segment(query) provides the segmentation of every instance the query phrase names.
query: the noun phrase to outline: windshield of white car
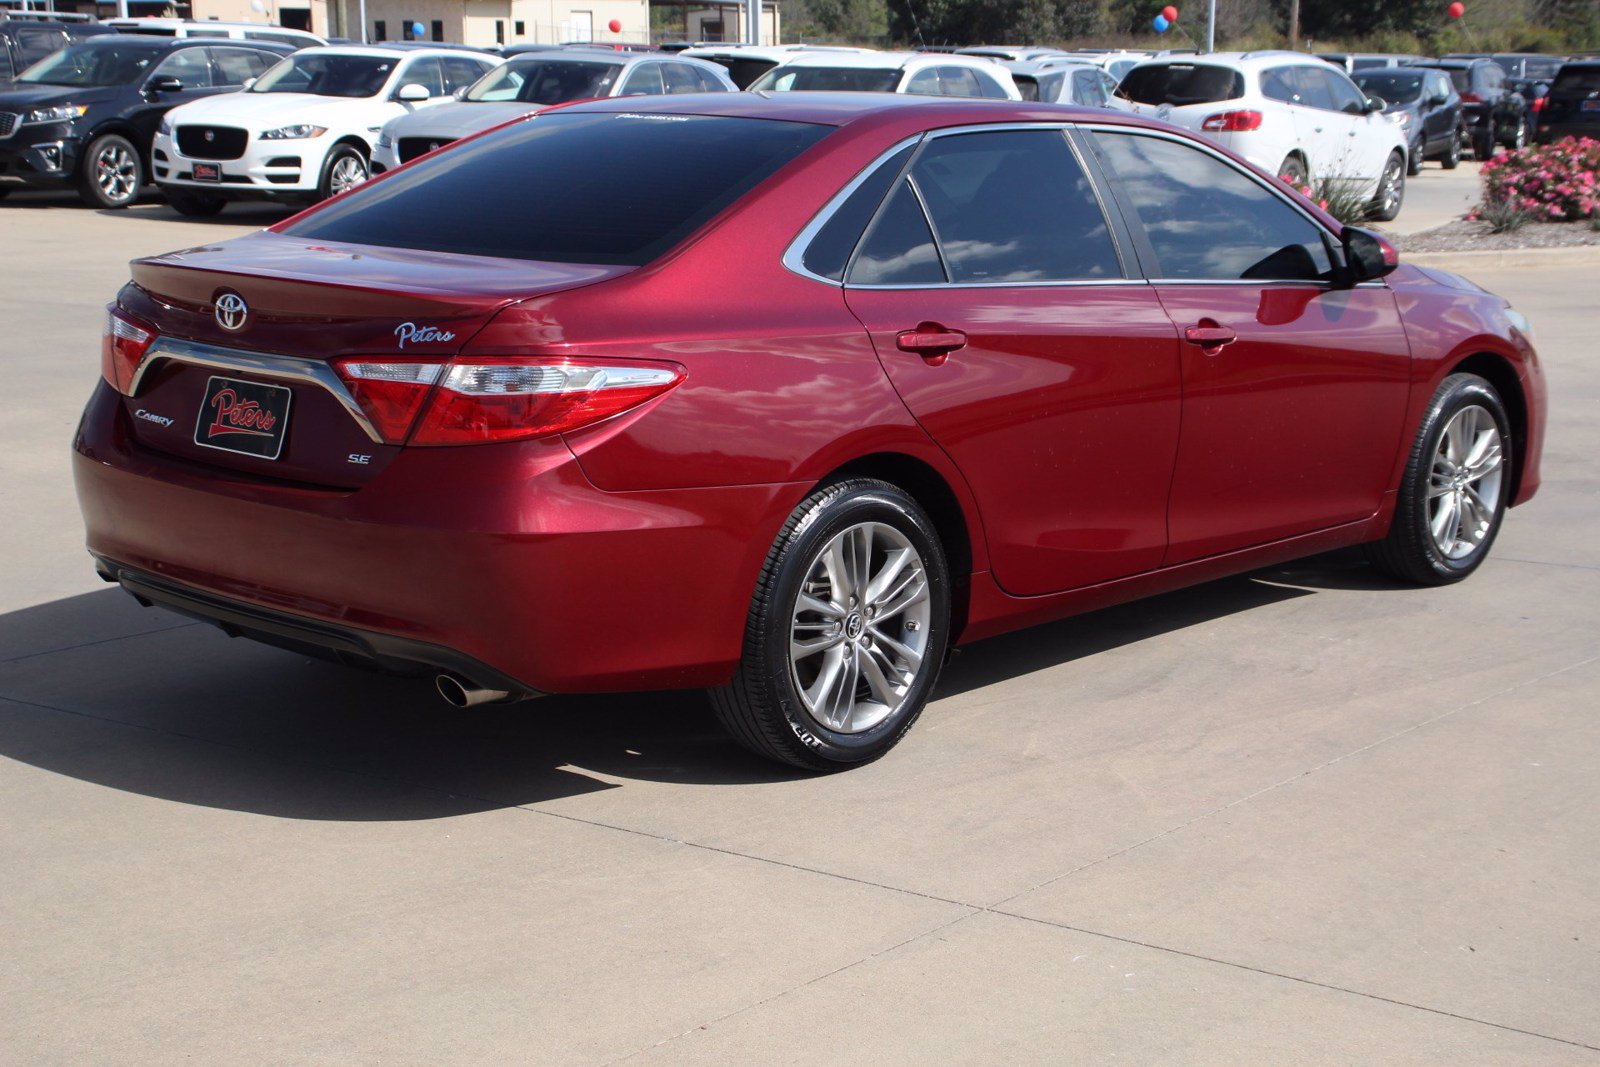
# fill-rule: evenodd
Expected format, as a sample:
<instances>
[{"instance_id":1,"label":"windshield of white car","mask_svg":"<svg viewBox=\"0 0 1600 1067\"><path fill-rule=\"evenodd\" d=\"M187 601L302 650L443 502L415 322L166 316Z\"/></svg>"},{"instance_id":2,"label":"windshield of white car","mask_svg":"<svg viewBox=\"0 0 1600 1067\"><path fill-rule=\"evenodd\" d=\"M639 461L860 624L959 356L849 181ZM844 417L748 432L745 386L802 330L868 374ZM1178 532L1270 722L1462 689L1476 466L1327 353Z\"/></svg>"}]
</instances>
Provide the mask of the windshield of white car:
<instances>
[{"instance_id":1,"label":"windshield of white car","mask_svg":"<svg viewBox=\"0 0 1600 1067\"><path fill-rule=\"evenodd\" d=\"M539 58L520 61L514 60L492 70L472 86L464 96L465 100L475 102L517 102L551 105L576 100L608 96L622 69L622 64Z\"/></svg>"},{"instance_id":2,"label":"windshield of white car","mask_svg":"<svg viewBox=\"0 0 1600 1067\"><path fill-rule=\"evenodd\" d=\"M898 84L901 76L901 70L846 67L784 67L780 66L768 72L749 86L751 91L773 90L785 91L893 92Z\"/></svg>"},{"instance_id":3,"label":"windshield of white car","mask_svg":"<svg viewBox=\"0 0 1600 1067\"><path fill-rule=\"evenodd\" d=\"M383 88L394 69L396 61L385 57L324 54L300 54L286 58L262 75L249 91L255 93L294 93L347 98L363 98L377 95Z\"/></svg>"},{"instance_id":4,"label":"windshield of white car","mask_svg":"<svg viewBox=\"0 0 1600 1067\"><path fill-rule=\"evenodd\" d=\"M1170 63L1141 65L1130 70L1119 85L1117 95L1137 103L1150 105L1169 104L1177 106L1218 102L1244 96L1243 75L1232 69L1216 65Z\"/></svg>"},{"instance_id":5,"label":"windshield of white car","mask_svg":"<svg viewBox=\"0 0 1600 1067\"><path fill-rule=\"evenodd\" d=\"M1352 79L1363 92L1378 96L1391 103L1403 103L1413 101L1420 97L1423 78L1419 73L1392 71L1357 73Z\"/></svg>"},{"instance_id":6,"label":"windshield of white car","mask_svg":"<svg viewBox=\"0 0 1600 1067\"><path fill-rule=\"evenodd\" d=\"M128 84L138 80L169 48L154 42L120 41L114 44L87 43L69 46L42 59L18 75L15 80L20 83L72 86L107 86Z\"/></svg>"},{"instance_id":7,"label":"windshield of white car","mask_svg":"<svg viewBox=\"0 0 1600 1067\"><path fill-rule=\"evenodd\" d=\"M281 231L298 238L493 257L576 263L641 265L655 259L802 152L835 131L833 127L779 120L658 114L555 112L502 128L419 161L381 180L354 189Z\"/></svg>"}]
</instances>

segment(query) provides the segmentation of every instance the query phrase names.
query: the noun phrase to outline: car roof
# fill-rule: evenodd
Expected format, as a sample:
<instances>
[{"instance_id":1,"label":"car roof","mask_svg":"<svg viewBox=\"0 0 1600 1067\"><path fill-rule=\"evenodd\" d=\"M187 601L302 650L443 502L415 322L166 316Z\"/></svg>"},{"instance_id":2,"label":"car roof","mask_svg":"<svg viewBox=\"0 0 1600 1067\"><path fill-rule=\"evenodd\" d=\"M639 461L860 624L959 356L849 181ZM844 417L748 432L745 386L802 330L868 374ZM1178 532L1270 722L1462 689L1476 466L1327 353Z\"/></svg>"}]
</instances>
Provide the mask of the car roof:
<instances>
[{"instance_id":1,"label":"car roof","mask_svg":"<svg viewBox=\"0 0 1600 1067\"><path fill-rule=\"evenodd\" d=\"M1164 124L1151 122L1126 112L1025 101L880 93L747 90L739 93L711 93L607 98L549 108L544 114L599 113L668 114L791 121L834 126L919 125L932 128L956 125L1016 122L1095 122L1153 129L1171 129Z\"/></svg>"},{"instance_id":2,"label":"car roof","mask_svg":"<svg viewBox=\"0 0 1600 1067\"><path fill-rule=\"evenodd\" d=\"M463 49L450 49L427 45L417 46L400 43L388 44L381 43L362 45L332 45L311 47L299 50L295 55L333 55L362 56L393 59L399 56L426 55L437 55L443 57L457 57L464 56L481 58L497 63L500 59L492 54Z\"/></svg>"},{"instance_id":3,"label":"car roof","mask_svg":"<svg viewBox=\"0 0 1600 1067\"><path fill-rule=\"evenodd\" d=\"M817 67L875 69L881 70L902 69L923 65L964 65L993 72L1004 69L988 58L950 53L936 53L893 51L833 52L808 52L797 52L782 62L781 67Z\"/></svg>"},{"instance_id":4,"label":"car roof","mask_svg":"<svg viewBox=\"0 0 1600 1067\"><path fill-rule=\"evenodd\" d=\"M252 48L284 55L292 54L298 51L294 47L282 42L246 39L192 37L178 38L161 36L111 33L94 35L73 42L73 46L108 47L132 43L155 48L172 50L193 47L239 47Z\"/></svg>"},{"instance_id":5,"label":"car roof","mask_svg":"<svg viewBox=\"0 0 1600 1067\"><path fill-rule=\"evenodd\" d=\"M158 29L193 27L212 29L238 29L287 34L308 39L321 40L317 35L309 31L266 23L161 17L130 16L106 19L101 23L114 28L134 26Z\"/></svg>"}]
</instances>

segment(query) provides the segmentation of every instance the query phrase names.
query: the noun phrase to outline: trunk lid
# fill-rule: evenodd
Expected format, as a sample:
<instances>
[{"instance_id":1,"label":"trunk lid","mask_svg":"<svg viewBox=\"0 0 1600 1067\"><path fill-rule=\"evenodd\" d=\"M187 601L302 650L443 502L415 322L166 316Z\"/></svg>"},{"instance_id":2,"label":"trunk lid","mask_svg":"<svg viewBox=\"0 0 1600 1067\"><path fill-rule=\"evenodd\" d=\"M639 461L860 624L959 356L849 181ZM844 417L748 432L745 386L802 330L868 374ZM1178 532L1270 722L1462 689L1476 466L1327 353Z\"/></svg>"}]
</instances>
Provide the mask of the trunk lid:
<instances>
[{"instance_id":1,"label":"trunk lid","mask_svg":"<svg viewBox=\"0 0 1600 1067\"><path fill-rule=\"evenodd\" d=\"M345 489L359 487L381 470L399 449L373 439L328 363L342 357L452 357L500 310L516 301L605 280L633 268L509 260L349 244L317 243L263 231L240 239L134 261L131 281L118 300L123 308L158 327L159 336L134 395L123 400L132 434L142 445L192 461L267 478ZM226 329L217 308L235 297L244 303L242 326Z\"/></svg>"}]
</instances>

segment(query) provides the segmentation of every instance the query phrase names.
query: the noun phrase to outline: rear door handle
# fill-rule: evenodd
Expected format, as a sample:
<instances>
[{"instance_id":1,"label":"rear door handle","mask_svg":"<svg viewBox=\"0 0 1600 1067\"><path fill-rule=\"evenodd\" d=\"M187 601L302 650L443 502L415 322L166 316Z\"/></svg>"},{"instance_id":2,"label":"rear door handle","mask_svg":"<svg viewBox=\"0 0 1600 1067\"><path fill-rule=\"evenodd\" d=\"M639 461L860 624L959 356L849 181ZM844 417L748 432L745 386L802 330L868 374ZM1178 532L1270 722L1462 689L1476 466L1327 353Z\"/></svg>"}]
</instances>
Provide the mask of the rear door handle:
<instances>
[{"instance_id":1,"label":"rear door handle","mask_svg":"<svg viewBox=\"0 0 1600 1067\"><path fill-rule=\"evenodd\" d=\"M1238 337L1233 329L1208 322L1187 327L1185 331L1186 342L1199 346L1206 355L1217 355L1223 347L1236 341Z\"/></svg>"},{"instance_id":2,"label":"rear door handle","mask_svg":"<svg viewBox=\"0 0 1600 1067\"><path fill-rule=\"evenodd\" d=\"M948 354L965 347L967 343L967 336L964 332L947 328L935 323L921 323L917 328L900 332L895 341L900 350L916 353L935 365L943 363Z\"/></svg>"}]
</instances>

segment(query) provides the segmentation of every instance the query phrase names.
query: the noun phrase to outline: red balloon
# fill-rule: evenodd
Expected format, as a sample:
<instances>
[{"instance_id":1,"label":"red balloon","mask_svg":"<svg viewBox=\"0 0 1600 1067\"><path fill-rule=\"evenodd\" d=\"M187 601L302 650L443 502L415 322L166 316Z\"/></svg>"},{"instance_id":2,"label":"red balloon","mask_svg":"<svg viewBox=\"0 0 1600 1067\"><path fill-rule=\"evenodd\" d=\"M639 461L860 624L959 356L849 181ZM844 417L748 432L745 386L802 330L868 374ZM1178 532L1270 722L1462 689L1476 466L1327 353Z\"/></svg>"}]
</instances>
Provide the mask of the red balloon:
<instances>
[{"instance_id":1,"label":"red balloon","mask_svg":"<svg viewBox=\"0 0 1600 1067\"><path fill-rule=\"evenodd\" d=\"M611 32L616 33L620 32L622 28L622 22L617 19L612 19L609 23L609 28Z\"/></svg>"},{"instance_id":2,"label":"red balloon","mask_svg":"<svg viewBox=\"0 0 1600 1067\"><path fill-rule=\"evenodd\" d=\"M1447 12L1448 16L1452 19L1459 19L1463 17L1465 12L1465 6L1460 0L1456 0L1448 5Z\"/></svg>"},{"instance_id":3,"label":"red balloon","mask_svg":"<svg viewBox=\"0 0 1600 1067\"><path fill-rule=\"evenodd\" d=\"M1169 5L1162 9L1161 14L1170 22L1176 22L1178 19L1178 10L1175 6Z\"/></svg>"}]
</instances>

